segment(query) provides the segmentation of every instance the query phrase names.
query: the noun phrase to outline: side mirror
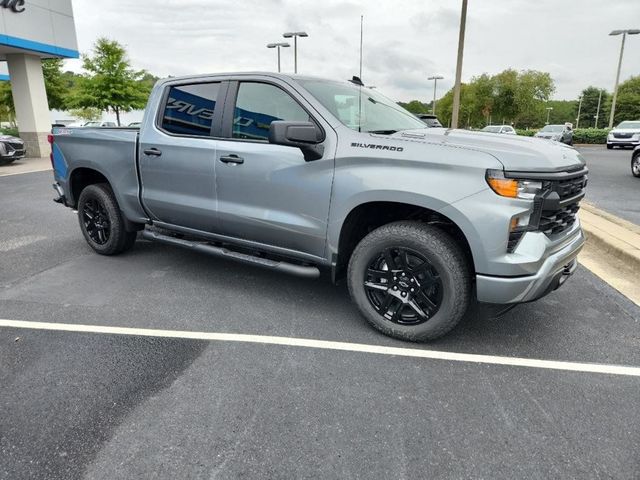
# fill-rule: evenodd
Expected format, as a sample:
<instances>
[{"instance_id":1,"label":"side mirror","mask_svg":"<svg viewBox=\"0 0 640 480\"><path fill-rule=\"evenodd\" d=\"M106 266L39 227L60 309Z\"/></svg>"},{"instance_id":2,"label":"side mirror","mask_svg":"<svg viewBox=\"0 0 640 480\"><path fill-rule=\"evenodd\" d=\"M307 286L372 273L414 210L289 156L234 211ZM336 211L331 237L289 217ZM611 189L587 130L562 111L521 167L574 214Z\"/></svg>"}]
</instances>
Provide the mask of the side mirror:
<instances>
[{"instance_id":1,"label":"side mirror","mask_svg":"<svg viewBox=\"0 0 640 480\"><path fill-rule=\"evenodd\" d=\"M324 147L320 144L323 140L323 133L313 122L274 121L270 124L269 133L269 143L300 148L306 161L318 160L323 157Z\"/></svg>"}]
</instances>

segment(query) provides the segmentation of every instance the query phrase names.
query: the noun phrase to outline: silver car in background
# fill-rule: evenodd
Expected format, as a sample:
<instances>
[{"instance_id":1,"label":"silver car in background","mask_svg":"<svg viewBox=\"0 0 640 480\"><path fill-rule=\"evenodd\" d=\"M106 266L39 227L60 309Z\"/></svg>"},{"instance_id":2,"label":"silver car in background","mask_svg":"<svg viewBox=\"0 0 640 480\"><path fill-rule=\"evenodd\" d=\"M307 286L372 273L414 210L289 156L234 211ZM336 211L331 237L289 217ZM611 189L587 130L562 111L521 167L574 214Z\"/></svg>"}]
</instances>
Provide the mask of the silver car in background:
<instances>
[{"instance_id":1,"label":"silver car in background","mask_svg":"<svg viewBox=\"0 0 640 480\"><path fill-rule=\"evenodd\" d=\"M481 131L491 133L507 134L516 135L517 133L514 128L508 125L489 125L484 127Z\"/></svg>"},{"instance_id":2,"label":"silver car in background","mask_svg":"<svg viewBox=\"0 0 640 480\"><path fill-rule=\"evenodd\" d=\"M557 141L569 145L573 145L573 129L568 125L547 125L544 127L534 135L534 137Z\"/></svg>"}]
</instances>

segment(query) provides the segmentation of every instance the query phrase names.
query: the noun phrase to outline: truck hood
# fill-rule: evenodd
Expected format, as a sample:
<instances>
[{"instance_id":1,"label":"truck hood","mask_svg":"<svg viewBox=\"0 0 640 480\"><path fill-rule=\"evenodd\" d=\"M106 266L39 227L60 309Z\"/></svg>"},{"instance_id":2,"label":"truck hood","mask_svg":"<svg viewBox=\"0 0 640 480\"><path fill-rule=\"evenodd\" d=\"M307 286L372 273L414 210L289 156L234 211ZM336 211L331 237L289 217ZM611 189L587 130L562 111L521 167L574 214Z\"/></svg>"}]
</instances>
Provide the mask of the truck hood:
<instances>
[{"instance_id":1,"label":"truck hood","mask_svg":"<svg viewBox=\"0 0 640 480\"><path fill-rule=\"evenodd\" d=\"M552 172L569 170L584 166L585 162L579 153L573 148L561 143L548 141L543 139L512 135L498 135L491 133L454 129L437 128L408 130L395 133L389 137L429 143L436 143L458 148L463 148L490 154L503 164L505 170L510 171L535 172Z\"/></svg>"}]
</instances>

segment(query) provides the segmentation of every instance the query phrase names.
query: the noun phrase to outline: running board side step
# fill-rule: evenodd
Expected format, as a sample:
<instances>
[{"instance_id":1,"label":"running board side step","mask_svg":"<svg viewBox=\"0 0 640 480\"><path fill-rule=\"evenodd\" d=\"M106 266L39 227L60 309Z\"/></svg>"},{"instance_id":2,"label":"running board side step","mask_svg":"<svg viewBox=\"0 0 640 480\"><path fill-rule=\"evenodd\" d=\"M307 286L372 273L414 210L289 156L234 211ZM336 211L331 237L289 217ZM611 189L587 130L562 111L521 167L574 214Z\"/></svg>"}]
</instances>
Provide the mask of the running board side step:
<instances>
[{"instance_id":1,"label":"running board side step","mask_svg":"<svg viewBox=\"0 0 640 480\"><path fill-rule=\"evenodd\" d=\"M217 257L235 260L248 264L298 276L308 278L318 278L320 274L319 268L312 266L299 265L283 261L277 261L233 251L223 247L214 246L207 243L182 239L160 234L154 231L146 230L141 231L143 238L152 241L183 247Z\"/></svg>"}]
</instances>

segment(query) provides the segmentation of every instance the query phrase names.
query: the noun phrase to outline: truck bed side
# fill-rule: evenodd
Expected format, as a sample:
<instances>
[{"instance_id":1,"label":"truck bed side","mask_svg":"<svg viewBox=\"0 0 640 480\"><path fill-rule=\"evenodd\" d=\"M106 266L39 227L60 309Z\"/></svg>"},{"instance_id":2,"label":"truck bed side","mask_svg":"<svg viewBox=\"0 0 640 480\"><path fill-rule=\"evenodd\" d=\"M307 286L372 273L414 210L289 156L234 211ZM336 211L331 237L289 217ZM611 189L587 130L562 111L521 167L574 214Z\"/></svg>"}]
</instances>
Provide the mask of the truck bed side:
<instances>
[{"instance_id":1,"label":"truck bed side","mask_svg":"<svg viewBox=\"0 0 640 480\"><path fill-rule=\"evenodd\" d=\"M137 166L138 144L138 130L118 128L54 128L53 133L54 141L52 146L53 154L54 177L64 190L66 204L71 207L75 207L79 193L86 179L101 175L111 185L121 209L128 220L135 222L144 222L146 216L141 204L139 196L140 186Z\"/></svg>"}]
</instances>

